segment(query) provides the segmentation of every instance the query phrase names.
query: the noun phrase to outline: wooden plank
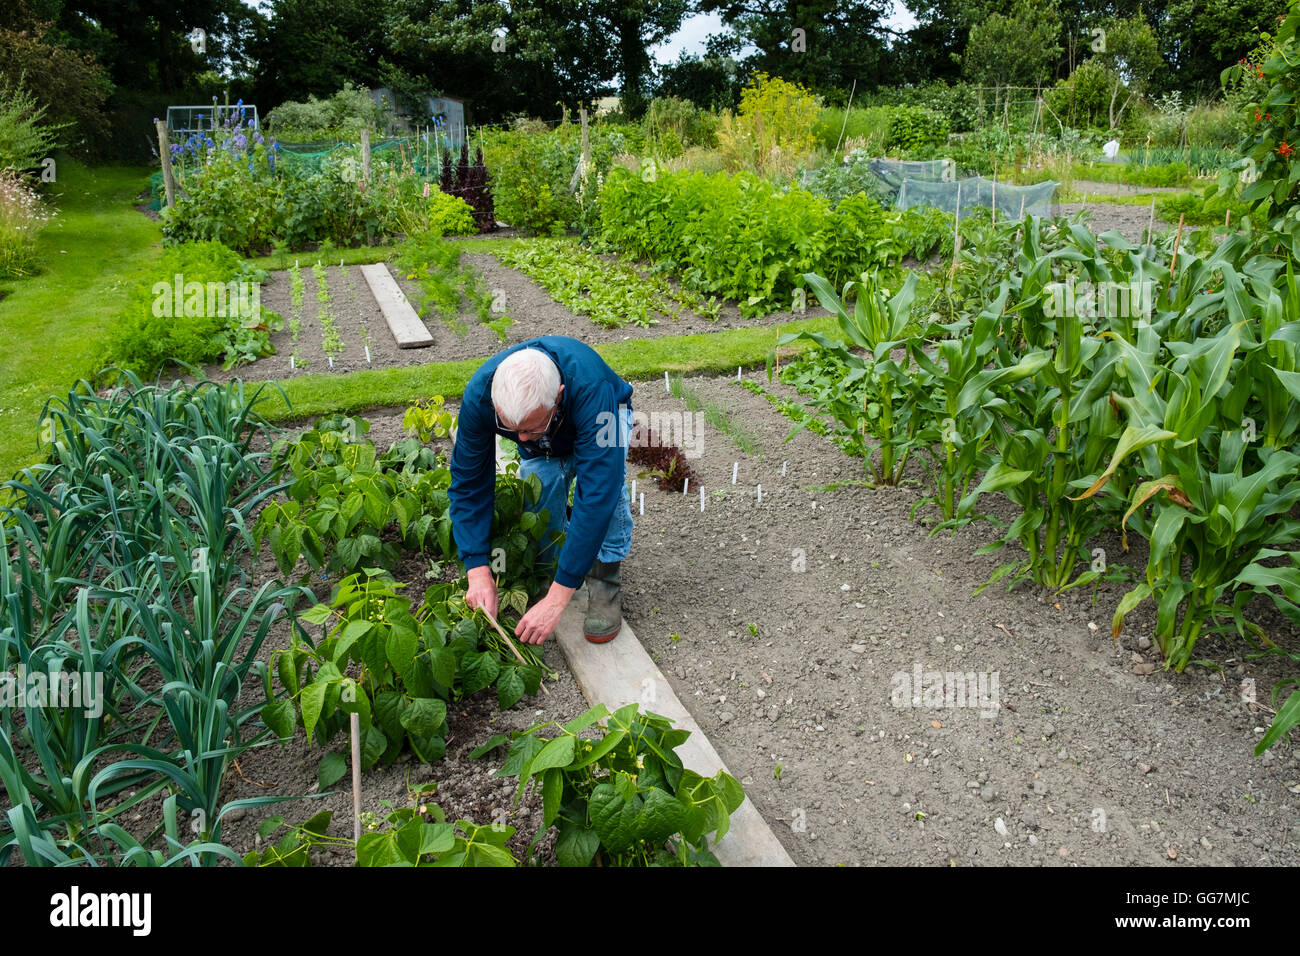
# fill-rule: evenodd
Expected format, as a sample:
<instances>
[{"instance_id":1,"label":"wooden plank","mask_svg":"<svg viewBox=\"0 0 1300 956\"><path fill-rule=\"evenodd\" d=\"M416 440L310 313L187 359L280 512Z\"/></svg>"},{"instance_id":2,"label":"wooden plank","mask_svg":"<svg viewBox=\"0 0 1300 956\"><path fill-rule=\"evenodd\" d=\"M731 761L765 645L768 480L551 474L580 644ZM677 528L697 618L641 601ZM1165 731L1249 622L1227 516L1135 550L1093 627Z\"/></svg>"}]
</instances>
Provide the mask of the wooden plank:
<instances>
[{"instance_id":1,"label":"wooden plank","mask_svg":"<svg viewBox=\"0 0 1300 956\"><path fill-rule=\"evenodd\" d=\"M433 345L433 339L428 329L411 306L384 263L361 265L361 271L374 297L378 304L399 348L419 348Z\"/></svg>"},{"instance_id":2,"label":"wooden plank","mask_svg":"<svg viewBox=\"0 0 1300 956\"><path fill-rule=\"evenodd\" d=\"M670 718L676 727L690 731L692 735L676 750L686 767L708 778L727 767L638 640L626 619L616 639L606 644L594 645L584 638L582 627L587 598L585 587L576 593L564 612L554 635L588 703L604 703L610 711L635 701L644 709ZM711 848L723 866L794 866L792 859L748 797L731 817L731 827L725 837Z\"/></svg>"}]
</instances>

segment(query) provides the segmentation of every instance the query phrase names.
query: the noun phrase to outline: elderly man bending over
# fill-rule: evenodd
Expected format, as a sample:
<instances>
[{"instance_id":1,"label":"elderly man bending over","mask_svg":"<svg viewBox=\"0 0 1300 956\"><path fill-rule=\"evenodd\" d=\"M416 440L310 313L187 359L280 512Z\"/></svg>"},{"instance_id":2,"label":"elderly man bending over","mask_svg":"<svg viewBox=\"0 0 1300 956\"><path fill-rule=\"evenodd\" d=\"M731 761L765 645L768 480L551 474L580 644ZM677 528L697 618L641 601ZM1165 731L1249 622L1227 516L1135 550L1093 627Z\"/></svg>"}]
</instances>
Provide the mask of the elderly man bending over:
<instances>
[{"instance_id":1,"label":"elderly man bending over","mask_svg":"<svg viewBox=\"0 0 1300 956\"><path fill-rule=\"evenodd\" d=\"M570 337L546 336L527 341L499 353L481 366L466 386L451 463L450 507L454 536L469 577L467 604L497 616L497 587L488 566L495 483L495 435L500 434L519 443L521 475L537 474L543 490L535 509L549 513L548 544L554 534L567 532L549 593L524 615L515 631L521 642L540 644L552 634L565 607L585 576L590 594L583 629L588 640L600 644L614 639L621 627L621 562L631 550L632 516L624 482L629 433L632 426L630 400L633 390L588 345ZM569 485L577 478L571 518L567 516Z\"/></svg>"}]
</instances>

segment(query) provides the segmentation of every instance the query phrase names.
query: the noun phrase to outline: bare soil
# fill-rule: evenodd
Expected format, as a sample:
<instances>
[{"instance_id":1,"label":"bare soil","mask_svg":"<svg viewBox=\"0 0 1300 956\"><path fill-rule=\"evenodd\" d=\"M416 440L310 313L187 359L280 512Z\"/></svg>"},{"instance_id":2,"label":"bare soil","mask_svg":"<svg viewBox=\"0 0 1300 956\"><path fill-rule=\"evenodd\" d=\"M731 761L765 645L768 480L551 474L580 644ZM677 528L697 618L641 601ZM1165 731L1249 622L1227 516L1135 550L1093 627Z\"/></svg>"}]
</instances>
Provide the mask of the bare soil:
<instances>
[{"instance_id":1,"label":"bare soil","mask_svg":"<svg viewBox=\"0 0 1300 956\"><path fill-rule=\"evenodd\" d=\"M1056 596L1029 586L972 593L1008 555L975 556L976 548L998 537L988 525L930 537L924 522L908 520L918 488L817 487L864 477L861 464L806 430L785 445L790 424L763 399L722 378L689 381L703 397L719 402L762 439L759 456L745 457L726 436L709 430L703 456L690 464L703 476L706 502L649 488L625 574L625 611L629 622L797 864L896 865L1295 865L1299 860L1300 755L1293 736L1258 759L1251 752L1272 717L1261 705L1243 702L1242 678L1255 677L1260 703L1286 671L1274 658L1248 659L1245 646L1205 638L1197 653L1221 669L1139 675L1160 659L1148 641L1154 612L1143 606L1113 646L1109 622L1124 585ZM941 706L894 693L917 669L999 677L996 708ZM640 411L682 411L682 405L649 382L638 387L633 402ZM1260 621L1283 647L1300 648L1300 636L1263 610ZM1140 566L1142 555L1123 558L1118 542L1104 542L1113 559Z\"/></svg>"},{"instance_id":2,"label":"bare soil","mask_svg":"<svg viewBox=\"0 0 1300 956\"><path fill-rule=\"evenodd\" d=\"M648 339L775 324L829 313L812 303L803 316L783 312L756 319L742 318L734 301L724 304L716 322L686 310L675 320L663 314L651 328L632 326L607 329L555 302L541 287L519 271L503 266L493 254L465 253L461 260L481 273L487 288L513 320L502 341L495 330L482 323L466 300L457 315L442 317L431 306L422 317L435 342L431 347L399 350L358 266L327 266L325 279L332 297L330 311L344 348L331 367L322 346L324 330L321 323L315 276L310 266L317 258L300 258L305 287L296 362L289 362L296 349L289 326L293 314L288 271L273 271L261 291L261 306L283 316L284 328L270 336L277 353L230 371L211 365L205 371L215 382L238 376L246 380L285 379L308 374L343 374L360 369L396 367L486 357L514 344L542 335L566 335L593 345L636 339ZM392 270L399 286L418 313L422 296L418 282Z\"/></svg>"},{"instance_id":3,"label":"bare soil","mask_svg":"<svg viewBox=\"0 0 1300 956\"><path fill-rule=\"evenodd\" d=\"M1112 230L1117 230L1130 242L1142 242L1151 221L1152 214L1150 207L1137 206L1093 200L1087 203L1054 203L1052 208L1054 216L1070 216L1081 210L1087 210L1090 227L1095 234L1100 235ZM1154 221L1154 230L1158 233L1170 226L1157 215ZM1081 189L1094 184L1076 184L1076 189Z\"/></svg>"}]
</instances>

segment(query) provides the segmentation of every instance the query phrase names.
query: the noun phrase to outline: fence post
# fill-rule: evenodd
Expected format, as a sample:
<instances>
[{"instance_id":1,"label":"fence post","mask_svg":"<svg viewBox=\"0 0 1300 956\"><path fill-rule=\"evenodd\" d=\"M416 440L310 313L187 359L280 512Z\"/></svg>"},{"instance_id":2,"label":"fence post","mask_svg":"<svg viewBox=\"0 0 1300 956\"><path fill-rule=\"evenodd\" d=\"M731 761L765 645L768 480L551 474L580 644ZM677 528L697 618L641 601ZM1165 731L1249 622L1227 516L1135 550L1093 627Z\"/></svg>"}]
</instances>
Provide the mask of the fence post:
<instances>
[{"instance_id":1,"label":"fence post","mask_svg":"<svg viewBox=\"0 0 1300 956\"><path fill-rule=\"evenodd\" d=\"M174 206L176 186L170 158L170 146L165 122L160 119L156 124L159 146L159 152L165 188L166 200L167 207Z\"/></svg>"}]
</instances>

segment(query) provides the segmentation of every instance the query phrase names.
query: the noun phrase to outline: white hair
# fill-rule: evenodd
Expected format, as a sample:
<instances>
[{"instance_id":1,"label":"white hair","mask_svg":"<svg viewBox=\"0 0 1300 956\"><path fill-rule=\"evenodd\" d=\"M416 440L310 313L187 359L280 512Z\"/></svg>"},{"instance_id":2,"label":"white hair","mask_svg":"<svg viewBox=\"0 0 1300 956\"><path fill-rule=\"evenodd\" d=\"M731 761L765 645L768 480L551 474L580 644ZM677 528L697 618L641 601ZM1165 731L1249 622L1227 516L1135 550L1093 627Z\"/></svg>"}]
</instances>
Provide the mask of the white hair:
<instances>
[{"instance_id":1,"label":"white hair","mask_svg":"<svg viewBox=\"0 0 1300 956\"><path fill-rule=\"evenodd\" d=\"M561 384L559 369L545 353L531 348L523 348L509 355L499 364L493 377L491 399L502 422L517 425L530 414L541 408L548 408L554 404Z\"/></svg>"}]
</instances>

